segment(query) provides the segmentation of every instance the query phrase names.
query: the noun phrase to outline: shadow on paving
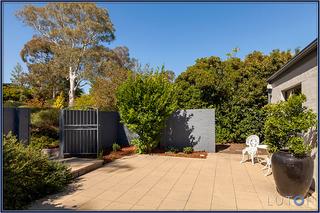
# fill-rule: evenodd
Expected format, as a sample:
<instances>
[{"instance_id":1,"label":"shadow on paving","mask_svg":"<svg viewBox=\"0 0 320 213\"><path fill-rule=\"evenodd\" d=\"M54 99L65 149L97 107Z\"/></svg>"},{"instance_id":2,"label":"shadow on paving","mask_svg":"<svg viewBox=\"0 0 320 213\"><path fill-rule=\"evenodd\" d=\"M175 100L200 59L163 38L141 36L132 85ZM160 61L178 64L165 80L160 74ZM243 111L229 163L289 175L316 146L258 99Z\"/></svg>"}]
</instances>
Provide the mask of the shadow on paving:
<instances>
[{"instance_id":1,"label":"shadow on paving","mask_svg":"<svg viewBox=\"0 0 320 213\"><path fill-rule=\"evenodd\" d=\"M134 169L135 169L135 167L128 165L120 161L123 159L125 159L127 158L122 158L122 159L118 159L115 161L110 162L105 164L103 167L99 168L99 172L100 171L108 170L106 171L109 173L115 172L120 170L123 171L130 171Z\"/></svg>"},{"instance_id":2,"label":"shadow on paving","mask_svg":"<svg viewBox=\"0 0 320 213\"><path fill-rule=\"evenodd\" d=\"M77 182L81 180L78 178L72 183L67 186L65 190L56 194L50 195L36 201L32 203L28 209L29 210L73 210L75 210L71 208L67 208L63 206L62 207L62 203L57 203L53 202L54 200L64 196L69 195L75 192L80 188L82 184Z\"/></svg>"}]
</instances>

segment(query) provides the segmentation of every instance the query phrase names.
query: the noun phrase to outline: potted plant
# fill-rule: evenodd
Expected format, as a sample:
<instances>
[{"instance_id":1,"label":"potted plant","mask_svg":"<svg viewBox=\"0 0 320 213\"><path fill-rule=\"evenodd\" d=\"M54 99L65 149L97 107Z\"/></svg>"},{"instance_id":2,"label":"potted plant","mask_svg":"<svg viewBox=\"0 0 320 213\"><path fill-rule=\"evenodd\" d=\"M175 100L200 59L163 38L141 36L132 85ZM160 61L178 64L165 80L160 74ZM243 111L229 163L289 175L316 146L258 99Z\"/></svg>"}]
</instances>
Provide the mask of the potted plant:
<instances>
[{"instance_id":1,"label":"potted plant","mask_svg":"<svg viewBox=\"0 0 320 213\"><path fill-rule=\"evenodd\" d=\"M306 100L305 95L292 95L287 101L283 101L275 104L268 104L265 108L267 117L264 127L265 144L269 145L269 152L273 153L271 158L272 170L278 192L283 196L287 197L306 196L312 182L314 163L312 158L310 157L311 147L304 139L303 134L316 125L316 114L302 105Z\"/></svg>"}]
</instances>

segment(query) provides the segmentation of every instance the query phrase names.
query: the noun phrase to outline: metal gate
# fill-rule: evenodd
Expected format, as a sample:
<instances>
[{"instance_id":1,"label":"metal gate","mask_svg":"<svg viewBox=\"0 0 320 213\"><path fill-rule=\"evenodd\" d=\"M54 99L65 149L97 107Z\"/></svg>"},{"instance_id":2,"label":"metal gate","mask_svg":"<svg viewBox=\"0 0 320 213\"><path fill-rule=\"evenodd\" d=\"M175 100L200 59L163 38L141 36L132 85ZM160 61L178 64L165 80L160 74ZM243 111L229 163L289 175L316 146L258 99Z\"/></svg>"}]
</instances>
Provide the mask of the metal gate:
<instances>
[{"instance_id":1,"label":"metal gate","mask_svg":"<svg viewBox=\"0 0 320 213\"><path fill-rule=\"evenodd\" d=\"M99 147L99 114L98 110L90 109L92 110L61 110L60 113L60 153L62 158L66 154L97 154Z\"/></svg>"}]
</instances>

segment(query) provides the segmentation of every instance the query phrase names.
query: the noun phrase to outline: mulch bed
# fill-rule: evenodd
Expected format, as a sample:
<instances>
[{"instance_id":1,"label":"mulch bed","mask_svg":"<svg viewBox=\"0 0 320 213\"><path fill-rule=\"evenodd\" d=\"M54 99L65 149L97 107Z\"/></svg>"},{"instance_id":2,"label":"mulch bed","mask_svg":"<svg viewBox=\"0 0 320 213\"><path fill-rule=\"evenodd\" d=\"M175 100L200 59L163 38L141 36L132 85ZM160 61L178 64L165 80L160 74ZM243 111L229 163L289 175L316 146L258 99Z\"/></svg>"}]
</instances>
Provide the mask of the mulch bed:
<instances>
[{"instance_id":1,"label":"mulch bed","mask_svg":"<svg viewBox=\"0 0 320 213\"><path fill-rule=\"evenodd\" d=\"M242 154L242 150L246 147L247 147L245 143L228 143L226 144L217 144L216 147L216 152L221 153L238 154ZM266 154L268 153L264 150L258 149L258 154Z\"/></svg>"},{"instance_id":2,"label":"mulch bed","mask_svg":"<svg viewBox=\"0 0 320 213\"><path fill-rule=\"evenodd\" d=\"M104 163L106 163L111 162L117 159L119 159L125 156L134 155L136 150L134 146L128 146L130 147L125 147L121 148L121 150L115 152L110 149L111 150L106 150L104 156L103 155ZM153 154L163 156L179 157L194 158L201 158L205 159L206 158L208 153L205 151L195 151L191 154L187 154L182 152L175 153L171 152L166 152L165 150L161 149L156 149L150 154ZM225 144L217 144L216 147L216 152L219 153L240 154L242 154L242 150L246 147L246 143L229 143ZM258 154L268 154L263 150L262 150L258 149Z\"/></svg>"},{"instance_id":3,"label":"mulch bed","mask_svg":"<svg viewBox=\"0 0 320 213\"><path fill-rule=\"evenodd\" d=\"M130 155L135 154L135 147L133 146L128 146L130 147L126 147L120 148L122 149L118 151L106 150L106 152L103 157L105 163L111 162L117 159L119 159L125 156L129 156Z\"/></svg>"},{"instance_id":4,"label":"mulch bed","mask_svg":"<svg viewBox=\"0 0 320 213\"><path fill-rule=\"evenodd\" d=\"M207 156L207 152L203 151L194 151L193 153L189 154L188 154L181 152L176 153L170 152L166 152L165 150L159 149L155 149L152 154L154 154L164 156L180 157L193 158L206 158Z\"/></svg>"}]
</instances>

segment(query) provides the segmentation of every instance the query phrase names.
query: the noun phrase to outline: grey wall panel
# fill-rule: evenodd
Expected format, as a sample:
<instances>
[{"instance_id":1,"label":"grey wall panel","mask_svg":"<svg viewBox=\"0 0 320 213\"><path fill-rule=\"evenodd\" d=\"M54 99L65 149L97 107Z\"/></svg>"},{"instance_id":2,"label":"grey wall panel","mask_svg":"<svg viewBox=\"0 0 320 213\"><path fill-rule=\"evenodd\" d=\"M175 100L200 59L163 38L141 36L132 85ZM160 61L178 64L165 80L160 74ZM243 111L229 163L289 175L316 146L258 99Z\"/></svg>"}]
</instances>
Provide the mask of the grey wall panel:
<instances>
[{"instance_id":1,"label":"grey wall panel","mask_svg":"<svg viewBox=\"0 0 320 213\"><path fill-rule=\"evenodd\" d=\"M118 139L118 131L119 117L119 113L117 112L103 112L99 111L99 117L98 115L99 123L99 137L100 148L104 149L112 147L112 143L117 143Z\"/></svg>"},{"instance_id":2,"label":"grey wall panel","mask_svg":"<svg viewBox=\"0 0 320 213\"><path fill-rule=\"evenodd\" d=\"M15 125L16 113L16 112L15 108L3 108L3 134L7 134L11 131L15 134L17 135L18 133L18 125Z\"/></svg>"},{"instance_id":3,"label":"grey wall panel","mask_svg":"<svg viewBox=\"0 0 320 213\"><path fill-rule=\"evenodd\" d=\"M95 128L98 121L99 127L99 133L98 137L99 145L99 149L106 149L111 147L116 142L122 146L130 145L130 141L135 138L138 138L138 135L132 132L124 125L120 123L120 117L118 112L105 112L99 111L97 116L94 110L85 111L69 110L64 110L61 122L60 129L62 132L63 143L61 144L65 153L73 154L90 153L97 153L97 132ZM160 145L163 147L172 146L180 148L191 146L197 151L202 151L215 152L215 115L213 109L197 109L195 110L181 110L176 112L167 120L165 129L162 134L162 139Z\"/></svg>"},{"instance_id":4,"label":"grey wall panel","mask_svg":"<svg viewBox=\"0 0 320 213\"><path fill-rule=\"evenodd\" d=\"M26 144L29 144L30 136L30 109L26 108L5 108L7 107L3 108L3 134L7 134L11 131L12 133L16 135L19 140Z\"/></svg>"},{"instance_id":5,"label":"grey wall panel","mask_svg":"<svg viewBox=\"0 0 320 213\"><path fill-rule=\"evenodd\" d=\"M139 137L138 135L129 130L126 126L119 122L118 127L118 144L122 146L127 146L131 144L131 140Z\"/></svg>"},{"instance_id":6,"label":"grey wall panel","mask_svg":"<svg viewBox=\"0 0 320 213\"><path fill-rule=\"evenodd\" d=\"M19 139L23 141L25 142L23 143L29 144L30 134L30 109L24 108L20 108L18 109L17 110L17 116L19 120L19 127L18 125L19 133Z\"/></svg>"},{"instance_id":7,"label":"grey wall panel","mask_svg":"<svg viewBox=\"0 0 320 213\"><path fill-rule=\"evenodd\" d=\"M192 146L195 151L202 151L215 152L215 113L213 109L193 109L191 110L180 110L176 112L167 120L166 127L163 134L161 141L160 146L164 148L170 146L176 147L182 149L183 147Z\"/></svg>"}]
</instances>

